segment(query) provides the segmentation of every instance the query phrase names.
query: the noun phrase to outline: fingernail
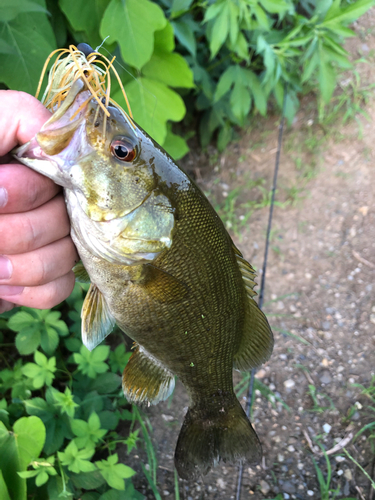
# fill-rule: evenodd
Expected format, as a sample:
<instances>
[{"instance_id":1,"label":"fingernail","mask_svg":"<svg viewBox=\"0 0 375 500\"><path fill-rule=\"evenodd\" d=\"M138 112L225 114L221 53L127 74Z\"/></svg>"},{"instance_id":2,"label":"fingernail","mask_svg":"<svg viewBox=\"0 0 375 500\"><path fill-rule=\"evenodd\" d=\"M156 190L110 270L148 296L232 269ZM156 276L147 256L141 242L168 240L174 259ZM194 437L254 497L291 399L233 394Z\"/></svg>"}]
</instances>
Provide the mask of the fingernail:
<instances>
[{"instance_id":1,"label":"fingernail","mask_svg":"<svg viewBox=\"0 0 375 500\"><path fill-rule=\"evenodd\" d=\"M6 257L4 256L0 256L0 279L7 279L11 278L12 272L13 270L11 261Z\"/></svg>"},{"instance_id":2,"label":"fingernail","mask_svg":"<svg viewBox=\"0 0 375 500\"><path fill-rule=\"evenodd\" d=\"M3 187L0 187L0 208L1 208L5 207L8 201L8 194L7 190Z\"/></svg>"},{"instance_id":3,"label":"fingernail","mask_svg":"<svg viewBox=\"0 0 375 500\"><path fill-rule=\"evenodd\" d=\"M24 289L24 287L20 286L16 286L0 285L0 296L9 296L21 294Z\"/></svg>"}]
</instances>

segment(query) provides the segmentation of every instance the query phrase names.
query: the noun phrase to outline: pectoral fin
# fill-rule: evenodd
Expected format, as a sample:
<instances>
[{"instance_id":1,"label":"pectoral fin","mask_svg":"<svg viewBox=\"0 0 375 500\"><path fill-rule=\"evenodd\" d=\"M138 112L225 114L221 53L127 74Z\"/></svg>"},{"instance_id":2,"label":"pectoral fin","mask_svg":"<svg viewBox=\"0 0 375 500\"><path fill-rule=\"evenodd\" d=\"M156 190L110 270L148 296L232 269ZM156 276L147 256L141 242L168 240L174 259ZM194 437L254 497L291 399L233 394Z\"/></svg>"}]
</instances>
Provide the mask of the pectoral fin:
<instances>
[{"instance_id":1,"label":"pectoral fin","mask_svg":"<svg viewBox=\"0 0 375 500\"><path fill-rule=\"evenodd\" d=\"M267 320L264 314L252 298L256 293L253 289L256 284L254 280L256 276L255 272L251 265L244 259L238 249L234 247L235 252L238 265L241 272L244 284L247 294L247 299L243 332L239 347L233 359L234 368L242 371L246 371L259 366L267 360L268 360L272 352L273 346L273 335Z\"/></svg>"},{"instance_id":2,"label":"pectoral fin","mask_svg":"<svg viewBox=\"0 0 375 500\"><path fill-rule=\"evenodd\" d=\"M171 303L179 301L185 298L188 293L188 287L179 280L170 274L158 268L151 264L147 264L144 266L145 272L145 280L142 286L146 292L159 302L166 303Z\"/></svg>"},{"instance_id":3,"label":"pectoral fin","mask_svg":"<svg viewBox=\"0 0 375 500\"><path fill-rule=\"evenodd\" d=\"M91 351L110 334L115 324L115 320L110 311L103 296L99 290L95 285L91 284L84 301L81 314L82 320L82 343Z\"/></svg>"}]
</instances>

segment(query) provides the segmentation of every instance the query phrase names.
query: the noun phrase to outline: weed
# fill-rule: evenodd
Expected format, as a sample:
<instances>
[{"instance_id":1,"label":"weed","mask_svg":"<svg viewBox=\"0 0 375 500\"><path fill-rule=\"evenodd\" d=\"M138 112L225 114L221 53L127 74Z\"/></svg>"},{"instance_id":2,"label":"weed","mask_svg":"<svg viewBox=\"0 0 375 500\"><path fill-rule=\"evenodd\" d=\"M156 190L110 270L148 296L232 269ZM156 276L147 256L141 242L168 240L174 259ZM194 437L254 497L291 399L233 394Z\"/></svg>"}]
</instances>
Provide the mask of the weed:
<instances>
[{"instance_id":1,"label":"weed","mask_svg":"<svg viewBox=\"0 0 375 500\"><path fill-rule=\"evenodd\" d=\"M321 413L322 413L327 410L335 410L335 408L334 404L332 400L328 395L324 394L318 393L316 388L313 384L309 384L308 389L309 387L309 393L312 399L313 403L313 407L309 410L314 412ZM323 400L324 399L328 400L329 404L329 406L322 406L319 400Z\"/></svg>"},{"instance_id":2,"label":"weed","mask_svg":"<svg viewBox=\"0 0 375 500\"><path fill-rule=\"evenodd\" d=\"M254 397L255 391L259 390L260 394L264 397L269 401L270 401L274 408L276 408L275 401L279 403L289 412L291 411L290 407L286 404L282 398L274 392L266 385L259 380L255 378L254 381L253 397ZM240 398L247 390L249 386L251 375L251 373L243 373L241 381L233 388L238 398Z\"/></svg>"},{"instance_id":3,"label":"weed","mask_svg":"<svg viewBox=\"0 0 375 500\"><path fill-rule=\"evenodd\" d=\"M363 127L358 115L362 115L366 120L370 121L370 118L368 114L362 107L367 104L370 98L373 94L372 90L374 89L375 84L371 84L364 86L361 85L361 80L358 71L353 70L351 77L339 83L341 91L337 96L333 97L331 107L327 114L321 117L321 121L325 127L337 121L340 117L343 124L350 120L354 119L357 123L359 128L359 138L362 139L363 135ZM362 62L366 62L363 58L355 62L357 63Z\"/></svg>"}]
</instances>

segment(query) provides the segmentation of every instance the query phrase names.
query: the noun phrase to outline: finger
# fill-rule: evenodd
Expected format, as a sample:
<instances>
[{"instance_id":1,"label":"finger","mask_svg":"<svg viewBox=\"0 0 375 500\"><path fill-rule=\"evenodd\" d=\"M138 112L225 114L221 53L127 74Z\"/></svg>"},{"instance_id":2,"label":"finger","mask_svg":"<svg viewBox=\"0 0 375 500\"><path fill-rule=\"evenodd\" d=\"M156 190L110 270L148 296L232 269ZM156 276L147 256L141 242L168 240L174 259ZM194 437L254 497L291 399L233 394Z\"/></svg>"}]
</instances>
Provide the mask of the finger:
<instances>
[{"instance_id":1,"label":"finger","mask_svg":"<svg viewBox=\"0 0 375 500\"><path fill-rule=\"evenodd\" d=\"M66 299L71 293L74 287L75 281L75 277L73 271L70 271L69 273L53 281L43 285L32 287L12 287L5 285L0 285L0 295L1 299L11 302L17 305L21 305L33 308L42 309L49 309L57 305ZM16 293L12 294L12 289L18 289Z\"/></svg>"},{"instance_id":2,"label":"finger","mask_svg":"<svg viewBox=\"0 0 375 500\"><path fill-rule=\"evenodd\" d=\"M32 210L42 205L55 196L60 190L62 189L46 177L32 170L24 165L15 162L10 164L0 165L0 213L17 213Z\"/></svg>"},{"instance_id":3,"label":"finger","mask_svg":"<svg viewBox=\"0 0 375 500\"><path fill-rule=\"evenodd\" d=\"M15 307L14 303L6 301L7 300L0 299L0 314L4 313L5 312L9 311Z\"/></svg>"},{"instance_id":4,"label":"finger","mask_svg":"<svg viewBox=\"0 0 375 500\"><path fill-rule=\"evenodd\" d=\"M0 254L5 255L15 255L29 252L36 249L43 247L68 235L70 231L70 225L65 206L65 203L62 195L57 195L55 198L43 205L31 211L18 214L5 214L0 216Z\"/></svg>"},{"instance_id":5,"label":"finger","mask_svg":"<svg viewBox=\"0 0 375 500\"><path fill-rule=\"evenodd\" d=\"M0 110L1 108L0 121L1 138L0 147L0 157L7 153L18 144L23 144L30 140L41 128L44 123L50 118L51 114L39 101L32 96L23 92L8 90L0 90Z\"/></svg>"},{"instance_id":6,"label":"finger","mask_svg":"<svg viewBox=\"0 0 375 500\"><path fill-rule=\"evenodd\" d=\"M67 237L34 251L24 254L9 256L0 256L0 284L23 286L35 286L44 284L68 273L79 260L76 249L70 237Z\"/></svg>"}]
</instances>

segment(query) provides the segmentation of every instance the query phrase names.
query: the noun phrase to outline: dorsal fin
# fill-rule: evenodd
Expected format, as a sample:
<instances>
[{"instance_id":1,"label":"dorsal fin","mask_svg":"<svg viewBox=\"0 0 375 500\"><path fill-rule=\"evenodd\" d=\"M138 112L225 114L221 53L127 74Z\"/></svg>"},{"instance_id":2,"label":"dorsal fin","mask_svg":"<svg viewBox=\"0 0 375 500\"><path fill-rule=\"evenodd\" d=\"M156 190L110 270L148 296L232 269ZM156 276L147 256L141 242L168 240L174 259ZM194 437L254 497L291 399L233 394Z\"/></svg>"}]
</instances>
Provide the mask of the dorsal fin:
<instances>
[{"instance_id":1,"label":"dorsal fin","mask_svg":"<svg viewBox=\"0 0 375 500\"><path fill-rule=\"evenodd\" d=\"M115 320L110 311L102 294L94 284L91 284L84 301L81 314L82 320L82 343L91 351L110 334L115 324Z\"/></svg>"},{"instance_id":2,"label":"dorsal fin","mask_svg":"<svg viewBox=\"0 0 375 500\"><path fill-rule=\"evenodd\" d=\"M81 260L73 267L73 271L75 275L75 278L76 282L83 283L90 283L90 278Z\"/></svg>"},{"instance_id":3,"label":"dorsal fin","mask_svg":"<svg viewBox=\"0 0 375 500\"><path fill-rule=\"evenodd\" d=\"M245 313L245 319L243 333L238 349L234 356L234 368L242 371L246 371L259 366L267 360L268 360L272 352L273 346L273 335L267 320L264 314L253 299L256 293L253 289L256 284L255 280L256 274L251 265L243 258L239 250L233 245L234 250L239 268L242 275L244 285L247 295L247 299Z\"/></svg>"}]
</instances>

